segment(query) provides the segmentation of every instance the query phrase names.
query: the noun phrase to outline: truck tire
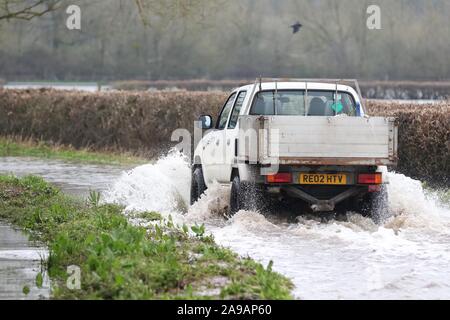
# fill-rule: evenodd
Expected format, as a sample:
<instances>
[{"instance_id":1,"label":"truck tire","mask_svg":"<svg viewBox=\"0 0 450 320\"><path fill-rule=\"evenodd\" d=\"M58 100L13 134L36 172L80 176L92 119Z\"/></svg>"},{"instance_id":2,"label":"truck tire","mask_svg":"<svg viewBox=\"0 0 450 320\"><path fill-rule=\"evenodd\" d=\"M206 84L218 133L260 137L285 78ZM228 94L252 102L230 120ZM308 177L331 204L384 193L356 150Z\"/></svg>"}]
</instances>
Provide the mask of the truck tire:
<instances>
[{"instance_id":1,"label":"truck tire","mask_svg":"<svg viewBox=\"0 0 450 320\"><path fill-rule=\"evenodd\" d=\"M245 207L245 203L244 196L242 193L242 187L241 182L239 176L235 176L232 181L231 186L230 200L229 211L229 217L235 216L234 215Z\"/></svg>"},{"instance_id":2,"label":"truck tire","mask_svg":"<svg viewBox=\"0 0 450 320\"><path fill-rule=\"evenodd\" d=\"M190 205L191 204L192 205L199 200L200 196L205 192L207 188L204 179L203 172L201 167L198 167L193 170L191 180Z\"/></svg>"},{"instance_id":3,"label":"truck tire","mask_svg":"<svg viewBox=\"0 0 450 320\"><path fill-rule=\"evenodd\" d=\"M390 217L388 201L388 194L386 185L382 185L380 192L370 193L366 198L362 206L362 211L363 215L370 217L376 224L382 224Z\"/></svg>"},{"instance_id":4,"label":"truck tire","mask_svg":"<svg viewBox=\"0 0 450 320\"><path fill-rule=\"evenodd\" d=\"M262 196L262 192L254 183L240 181L239 176L235 176L232 181L231 188L230 200L229 213L229 217L231 217L241 210L256 211L260 209L261 200Z\"/></svg>"}]
</instances>

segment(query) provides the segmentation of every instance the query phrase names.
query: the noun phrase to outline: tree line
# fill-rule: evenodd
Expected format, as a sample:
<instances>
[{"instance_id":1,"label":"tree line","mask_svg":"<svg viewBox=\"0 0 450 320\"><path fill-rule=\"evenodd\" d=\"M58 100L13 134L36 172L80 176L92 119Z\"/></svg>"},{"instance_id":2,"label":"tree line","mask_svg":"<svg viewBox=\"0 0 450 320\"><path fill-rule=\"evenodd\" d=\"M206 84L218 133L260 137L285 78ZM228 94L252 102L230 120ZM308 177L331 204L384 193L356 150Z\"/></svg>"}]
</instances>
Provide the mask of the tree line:
<instances>
[{"instance_id":1,"label":"tree line","mask_svg":"<svg viewBox=\"0 0 450 320\"><path fill-rule=\"evenodd\" d=\"M417 80L441 80L450 78L450 20L450 3L446 0L379 0L375 2L381 9L381 30L369 30L366 25L368 15L366 11L373 1L363 0L125 0L0 0L0 77L7 80L104 81L135 79L155 80L162 79L222 79L253 78L259 76L314 77L355 77L364 79ZM69 30L65 24L68 17L65 8L75 3L81 8L81 30ZM303 25L300 31L294 34L290 26L298 21Z\"/></svg>"}]
</instances>

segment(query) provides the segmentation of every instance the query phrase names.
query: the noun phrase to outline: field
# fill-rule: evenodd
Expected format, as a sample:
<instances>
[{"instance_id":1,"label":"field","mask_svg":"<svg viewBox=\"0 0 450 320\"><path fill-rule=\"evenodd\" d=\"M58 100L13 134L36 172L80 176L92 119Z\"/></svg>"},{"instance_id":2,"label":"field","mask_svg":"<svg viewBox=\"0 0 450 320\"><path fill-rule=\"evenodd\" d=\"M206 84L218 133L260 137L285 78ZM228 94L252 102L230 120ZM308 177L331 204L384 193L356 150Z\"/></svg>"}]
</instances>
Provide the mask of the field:
<instances>
[{"instance_id":1,"label":"field","mask_svg":"<svg viewBox=\"0 0 450 320\"><path fill-rule=\"evenodd\" d=\"M48 90L28 90L24 91L0 90L0 136L12 136L68 146L78 149L101 150L128 152L149 157L157 156L175 144L170 141L174 129L183 128L193 132L193 122L202 114L210 114L216 117L227 95L223 92L195 92L181 91L85 93ZM449 185L450 159L450 103L418 105L406 103L369 102L368 107L370 115L396 116L399 122L399 165L397 170L410 176L441 185Z\"/></svg>"}]
</instances>

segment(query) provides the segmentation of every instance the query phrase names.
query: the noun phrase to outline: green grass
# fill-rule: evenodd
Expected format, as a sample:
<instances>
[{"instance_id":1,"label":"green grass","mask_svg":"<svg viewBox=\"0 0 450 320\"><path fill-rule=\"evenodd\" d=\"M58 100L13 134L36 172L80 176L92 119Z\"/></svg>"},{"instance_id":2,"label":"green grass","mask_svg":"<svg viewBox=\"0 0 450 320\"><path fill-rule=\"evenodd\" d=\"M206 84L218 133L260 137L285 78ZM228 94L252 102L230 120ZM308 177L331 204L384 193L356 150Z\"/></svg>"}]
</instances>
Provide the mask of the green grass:
<instances>
[{"instance_id":1,"label":"green grass","mask_svg":"<svg viewBox=\"0 0 450 320\"><path fill-rule=\"evenodd\" d=\"M50 159L58 159L68 161L96 164L117 165L127 165L142 164L148 162L148 160L125 153L101 152L95 152L84 149L85 150L78 150L69 146L64 146L41 142L35 142L31 140L25 140L17 138L10 138L0 137L0 157L32 157Z\"/></svg>"},{"instance_id":2,"label":"green grass","mask_svg":"<svg viewBox=\"0 0 450 320\"><path fill-rule=\"evenodd\" d=\"M266 268L251 259L241 258L231 251L217 245L211 236L205 236L204 227L175 226L171 219L157 223L146 223L146 228L132 225L122 213L123 208L113 205L100 205L97 194L91 194L89 201L80 202L64 195L58 190L37 177L27 177L19 179L11 176L0 176L0 219L4 219L28 231L33 238L46 244L49 249L47 268L52 284L52 298L57 299L210 299L214 298L227 299L290 299L292 286L290 281L272 270L271 264ZM67 288L67 267L72 265L79 266L81 270L81 290L71 290ZM162 217L156 213L152 212L139 215L140 219L158 220ZM195 236L191 235L190 230L195 230Z\"/></svg>"},{"instance_id":3,"label":"green grass","mask_svg":"<svg viewBox=\"0 0 450 320\"><path fill-rule=\"evenodd\" d=\"M145 220L148 221L159 221L163 219L160 213L152 211L148 212L138 212L132 215L132 217Z\"/></svg>"}]
</instances>

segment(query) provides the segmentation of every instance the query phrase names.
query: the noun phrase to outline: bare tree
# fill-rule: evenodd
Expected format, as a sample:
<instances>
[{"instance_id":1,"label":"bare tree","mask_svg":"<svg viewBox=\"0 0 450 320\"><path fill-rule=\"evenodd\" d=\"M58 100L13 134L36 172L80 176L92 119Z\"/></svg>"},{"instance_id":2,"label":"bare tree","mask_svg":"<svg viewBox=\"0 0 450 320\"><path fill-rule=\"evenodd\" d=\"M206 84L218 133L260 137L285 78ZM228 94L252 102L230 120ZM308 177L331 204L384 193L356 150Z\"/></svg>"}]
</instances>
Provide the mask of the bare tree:
<instances>
[{"instance_id":1,"label":"bare tree","mask_svg":"<svg viewBox=\"0 0 450 320\"><path fill-rule=\"evenodd\" d=\"M177 19L187 19L201 22L212 8L217 8L226 4L226 0L134 0L138 9L139 14L144 25L148 26L152 26L156 23L160 26L164 24L169 24L173 22Z\"/></svg>"},{"instance_id":2,"label":"bare tree","mask_svg":"<svg viewBox=\"0 0 450 320\"><path fill-rule=\"evenodd\" d=\"M30 1L24 0L0 0L0 20L20 19L21 20L30 20L36 17L39 17L57 9L59 4L61 0L34 0Z\"/></svg>"},{"instance_id":3,"label":"bare tree","mask_svg":"<svg viewBox=\"0 0 450 320\"><path fill-rule=\"evenodd\" d=\"M38 79L49 78L75 80L122 79L231 78L250 78L262 75L321 77L354 77L371 79L448 79L450 75L450 41L450 0L376 0L382 11L382 30L369 30L366 25L367 7L374 1L368 0L133 0L21 0L0 0L0 43L0 78L23 79ZM77 3L83 11L83 32L72 32L63 26L67 16L62 8L71 3ZM298 34L293 34L289 26L298 20L304 25ZM23 24L20 19L29 19L34 15L46 15ZM44 13L59 8L50 13Z\"/></svg>"}]
</instances>

